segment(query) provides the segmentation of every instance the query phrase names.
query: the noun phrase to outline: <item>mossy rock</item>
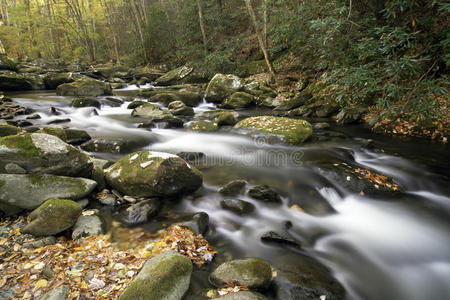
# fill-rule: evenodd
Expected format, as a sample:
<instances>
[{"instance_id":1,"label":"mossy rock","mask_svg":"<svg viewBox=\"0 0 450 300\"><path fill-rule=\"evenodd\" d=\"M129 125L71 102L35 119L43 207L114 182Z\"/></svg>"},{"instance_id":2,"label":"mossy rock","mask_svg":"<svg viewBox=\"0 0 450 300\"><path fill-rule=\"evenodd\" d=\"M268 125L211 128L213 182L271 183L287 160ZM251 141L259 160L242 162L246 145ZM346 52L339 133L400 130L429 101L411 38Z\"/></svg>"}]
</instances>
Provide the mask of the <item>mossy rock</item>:
<instances>
[{"instance_id":1,"label":"mossy rock","mask_svg":"<svg viewBox=\"0 0 450 300\"><path fill-rule=\"evenodd\" d=\"M272 270L270 264L266 261L260 258L249 258L245 259L242 259L230 261L222 264L210 275L210 281L217 287L225 287L230 282L236 285L245 286L249 287L251 289L265 289L269 287L272 279Z\"/></svg>"},{"instance_id":2,"label":"mossy rock","mask_svg":"<svg viewBox=\"0 0 450 300\"><path fill-rule=\"evenodd\" d=\"M244 192L245 188L247 184L247 181L242 179L236 179L229 182L221 188L220 188L219 192L223 195L228 196L235 196L243 192Z\"/></svg>"},{"instance_id":3,"label":"mossy rock","mask_svg":"<svg viewBox=\"0 0 450 300\"><path fill-rule=\"evenodd\" d=\"M171 101L182 101L185 105L193 107L197 106L202 100L202 91L199 87L191 85L175 85L173 86L169 86L162 88L152 88L144 90L138 93L139 96L150 99L155 96L160 94L164 94L165 96L157 97L150 100L153 102L159 102L167 106Z\"/></svg>"},{"instance_id":4,"label":"mossy rock","mask_svg":"<svg viewBox=\"0 0 450 300\"><path fill-rule=\"evenodd\" d=\"M68 129L61 128L55 127L45 127L35 133L43 133L55 136L59 138L65 142L69 144L78 145L90 140L91 138L89 134L85 131L84 130Z\"/></svg>"},{"instance_id":5,"label":"mossy rock","mask_svg":"<svg viewBox=\"0 0 450 300\"><path fill-rule=\"evenodd\" d=\"M130 103L127 107L127 109L134 109L140 106L149 103L146 101L134 101Z\"/></svg>"},{"instance_id":6,"label":"mossy rock","mask_svg":"<svg viewBox=\"0 0 450 300\"><path fill-rule=\"evenodd\" d=\"M234 75L230 74L226 75L222 74L216 74L211 80L208 85L206 90L205 99L210 102L221 102L228 97L242 89L244 85L244 80Z\"/></svg>"},{"instance_id":7,"label":"mossy rock","mask_svg":"<svg viewBox=\"0 0 450 300\"><path fill-rule=\"evenodd\" d=\"M243 200L237 199L225 199L220 202L221 206L223 209L231 211L237 214L242 215L248 214L254 211L255 210L255 206L249 202Z\"/></svg>"},{"instance_id":8,"label":"mossy rock","mask_svg":"<svg viewBox=\"0 0 450 300\"><path fill-rule=\"evenodd\" d=\"M227 112L222 112L217 116L216 121L217 125L220 126L232 126L236 124L237 122L237 121L234 114L231 112L225 111Z\"/></svg>"},{"instance_id":9,"label":"mossy rock","mask_svg":"<svg viewBox=\"0 0 450 300\"><path fill-rule=\"evenodd\" d=\"M83 78L83 76L76 73L69 72L59 73L53 72L45 75L43 79L46 89L53 90L57 89L59 85L67 83L71 83L82 78Z\"/></svg>"},{"instance_id":10,"label":"mossy rock","mask_svg":"<svg viewBox=\"0 0 450 300\"><path fill-rule=\"evenodd\" d=\"M215 123L207 121L199 120L195 120L189 127L190 129L194 131L205 132L213 132L218 130L218 125Z\"/></svg>"},{"instance_id":11,"label":"mossy rock","mask_svg":"<svg viewBox=\"0 0 450 300\"><path fill-rule=\"evenodd\" d=\"M11 174L0 174L0 198L0 202L25 209L34 209L48 199L53 198L80 199L91 193L97 184L95 181L87 179L48 175L31 174L27 175Z\"/></svg>"},{"instance_id":12,"label":"mossy rock","mask_svg":"<svg viewBox=\"0 0 450 300\"><path fill-rule=\"evenodd\" d=\"M15 163L25 169L29 173L41 173L68 176L89 176L92 168L92 164L89 159L89 157L78 149L64 142L56 136L40 133L28 133L23 135L9 136L0 138L0 172L5 172L5 166L9 163Z\"/></svg>"},{"instance_id":13,"label":"mossy rock","mask_svg":"<svg viewBox=\"0 0 450 300\"><path fill-rule=\"evenodd\" d=\"M257 117L253 117L247 118L239 122L235 126L235 128L241 128L254 129L268 134L279 135L283 137L286 142L293 144L298 144L303 142L309 138L312 134L313 130L311 124L305 120L286 118L282 117L264 116L259 116Z\"/></svg>"},{"instance_id":14,"label":"mossy rock","mask_svg":"<svg viewBox=\"0 0 450 300\"><path fill-rule=\"evenodd\" d=\"M138 300L151 299L180 300L188 290L193 267L189 258L173 251L167 251L147 261L137 276L128 286L123 292L118 300Z\"/></svg>"},{"instance_id":15,"label":"mossy rock","mask_svg":"<svg viewBox=\"0 0 450 300\"><path fill-rule=\"evenodd\" d=\"M112 89L110 84L98 80L87 78L82 79L78 80L71 83L67 83L59 85L56 90L57 95L62 96L76 96L81 97L85 96L89 97L93 97L105 95L112 95Z\"/></svg>"},{"instance_id":16,"label":"mossy rock","mask_svg":"<svg viewBox=\"0 0 450 300\"><path fill-rule=\"evenodd\" d=\"M161 152L141 151L127 155L106 170L106 180L110 186L127 195L142 197L165 196L171 196L197 190L202 184L202 175L179 157L175 155Z\"/></svg>"},{"instance_id":17,"label":"mossy rock","mask_svg":"<svg viewBox=\"0 0 450 300\"><path fill-rule=\"evenodd\" d=\"M252 105L254 101L254 97L250 94L243 92L237 92L233 94L223 102L223 107L226 108L233 108L231 109L240 108L246 108Z\"/></svg>"},{"instance_id":18,"label":"mossy rock","mask_svg":"<svg viewBox=\"0 0 450 300\"><path fill-rule=\"evenodd\" d=\"M12 135L16 135L21 132L22 132L22 129L18 127L6 124L0 124L0 137L10 136Z\"/></svg>"},{"instance_id":19,"label":"mossy rock","mask_svg":"<svg viewBox=\"0 0 450 300\"><path fill-rule=\"evenodd\" d=\"M0 55L0 70L4 70L17 71L17 64L13 61L2 55Z\"/></svg>"},{"instance_id":20,"label":"mossy rock","mask_svg":"<svg viewBox=\"0 0 450 300\"><path fill-rule=\"evenodd\" d=\"M101 107L101 103L98 100L90 98L79 98L72 101L71 106L77 108L90 107L94 107L99 109Z\"/></svg>"},{"instance_id":21,"label":"mossy rock","mask_svg":"<svg viewBox=\"0 0 450 300\"><path fill-rule=\"evenodd\" d=\"M35 236L45 236L54 235L70 228L75 224L82 211L82 209L80 205L74 201L63 199L53 199L49 199L27 216L32 221L21 230L22 233L31 234Z\"/></svg>"},{"instance_id":22,"label":"mossy rock","mask_svg":"<svg viewBox=\"0 0 450 300\"><path fill-rule=\"evenodd\" d=\"M191 74L194 69L191 67L187 66L184 66L177 68L170 71L165 74L157 79L154 83L155 85L159 85L166 86L175 84L179 83L190 74Z\"/></svg>"},{"instance_id":23,"label":"mossy rock","mask_svg":"<svg viewBox=\"0 0 450 300\"><path fill-rule=\"evenodd\" d=\"M31 82L21 74L11 71L0 71L0 90L5 91L17 91L32 90L33 88L33 83Z\"/></svg>"},{"instance_id":24,"label":"mossy rock","mask_svg":"<svg viewBox=\"0 0 450 300\"><path fill-rule=\"evenodd\" d=\"M139 117L148 119L153 121L154 120L163 120L172 116L169 112L162 110L158 105L150 103L146 103L138 107L133 110L131 115L134 117Z\"/></svg>"}]
</instances>

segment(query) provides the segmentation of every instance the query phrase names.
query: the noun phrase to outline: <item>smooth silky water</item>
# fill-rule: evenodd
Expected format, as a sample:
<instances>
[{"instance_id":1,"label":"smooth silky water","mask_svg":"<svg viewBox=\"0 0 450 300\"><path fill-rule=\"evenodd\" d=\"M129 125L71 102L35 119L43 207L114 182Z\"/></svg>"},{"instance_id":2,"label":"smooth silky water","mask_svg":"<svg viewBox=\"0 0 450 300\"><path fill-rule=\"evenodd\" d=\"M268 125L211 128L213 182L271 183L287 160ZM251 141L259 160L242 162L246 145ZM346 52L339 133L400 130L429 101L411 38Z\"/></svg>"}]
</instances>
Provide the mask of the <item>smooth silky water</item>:
<instances>
[{"instance_id":1,"label":"smooth silky water","mask_svg":"<svg viewBox=\"0 0 450 300\"><path fill-rule=\"evenodd\" d=\"M101 109L87 108L76 109L69 107L72 97L60 97L51 92L12 93L13 100L24 106L33 108L41 117L35 124L45 124L57 118L71 118L70 127L86 130L93 138L110 138L137 142L135 150L144 149L171 152L192 151L206 153L206 159L200 167L204 175L204 190L175 204L173 208L175 213L208 212L213 229L209 238L220 252L232 253L233 257L261 256L274 264L284 259L295 260L296 255L305 254L316 258L329 268L346 290L348 299L447 299L450 294L450 215L448 146L409 139L397 139L373 134L360 126L336 127L330 130L344 134L352 138L321 142L311 142L301 146L291 146L269 142L263 137L255 138L227 131L212 133L198 133L182 129L137 129L138 120L131 117L126 103L118 107L103 105ZM265 204L244 196L238 197L254 204L257 208L254 213L247 216L239 216L220 208L220 201L224 198L218 192L219 186L234 178L246 178L251 185L267 184L280 190L283 200L282 204ZM351 189L345 172L334 172L329 167L343 164L370 169L393 178L402 189L402 193L379 193L370 198ZM303 244L303 250L298 250L261 243L260 236L269 231L274 231L291 236ZM119 96L128 97L136 94L137 87L132 86L114 93ZM194 109L198 112L214 108L212 104L203 103ZM118 159L122 154L95 154L110 159ZM295 203L311 214L289 209ZM367 147L366 138L375 139L375 148ZM51 105L61 112L59 116L49 114ZM259 111L245 111L248 116Z\"/></svg>"}]
</instances>

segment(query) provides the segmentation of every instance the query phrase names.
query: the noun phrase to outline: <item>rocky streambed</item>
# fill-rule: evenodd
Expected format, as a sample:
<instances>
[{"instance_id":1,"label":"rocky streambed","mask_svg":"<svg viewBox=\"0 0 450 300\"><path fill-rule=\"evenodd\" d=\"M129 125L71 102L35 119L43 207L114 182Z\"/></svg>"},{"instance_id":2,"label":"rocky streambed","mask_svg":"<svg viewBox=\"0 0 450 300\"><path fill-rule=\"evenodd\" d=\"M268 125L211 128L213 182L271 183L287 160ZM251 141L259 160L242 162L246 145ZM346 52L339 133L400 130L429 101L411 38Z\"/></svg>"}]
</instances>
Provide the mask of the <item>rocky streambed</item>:
<instances>
[{"instance_id":1,"label":"rocky streambed","mask_svg":"<svg viewBox=\"0 0 450 300\"><path fill-rule=\"evenodd\" d=\"M448 223L449 203L447 146L431 145L415 140L397 140L372 134L359 125L338 125L332 115L342 124L351 124L360 121L365 110L341 113L336 105L298 81L296 97L285 97L264 81L245 80L229 74L218 74L208 81L190 67L182 67L163 74L149 70L128 70L117 67L99 67L95 70L72 65L56 66L29 63L1 73L18 79L1 80L0 86L6 93L1 100L0 151L0 209L3 214L0 230L0 296L4 298L83 299L409 299L443 298L448 294L449 254ZM37 87L56 89L52 91L13 92ZM30 75L38 82L27 85Z\"/></svg>"}]
</instances>

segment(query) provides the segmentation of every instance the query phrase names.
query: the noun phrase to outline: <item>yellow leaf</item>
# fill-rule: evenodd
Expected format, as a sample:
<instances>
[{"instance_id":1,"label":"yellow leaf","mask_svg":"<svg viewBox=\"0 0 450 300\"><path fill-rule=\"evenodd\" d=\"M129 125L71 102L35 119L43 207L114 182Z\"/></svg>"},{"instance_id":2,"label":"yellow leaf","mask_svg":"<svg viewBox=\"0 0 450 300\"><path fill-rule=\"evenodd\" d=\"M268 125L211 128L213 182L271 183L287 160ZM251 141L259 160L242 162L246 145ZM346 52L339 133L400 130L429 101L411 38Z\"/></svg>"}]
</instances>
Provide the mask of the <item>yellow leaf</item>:
<instances>
[{"instance_id":1,"label":"yellow leaf","mask_svg":"<svg viewBox=\"0 0 450 300\"><path fill-rule=\"evenodd\" d=\"M416 27L417 23L416 25L416 22L414 18L412 21L412 26L415 27Z\"/></svg>"},{"instance_id":2,"label":"yellow leaf","mask_svg":"<svg viewBox=\"0 0 450 300\"><path fill-rule=\"evenodd\" d=\"M47 287L48 283L47 280L43 279L40 280L36 283L34 287L33 292L41 288Z\"/></svg>"}]
</instances>

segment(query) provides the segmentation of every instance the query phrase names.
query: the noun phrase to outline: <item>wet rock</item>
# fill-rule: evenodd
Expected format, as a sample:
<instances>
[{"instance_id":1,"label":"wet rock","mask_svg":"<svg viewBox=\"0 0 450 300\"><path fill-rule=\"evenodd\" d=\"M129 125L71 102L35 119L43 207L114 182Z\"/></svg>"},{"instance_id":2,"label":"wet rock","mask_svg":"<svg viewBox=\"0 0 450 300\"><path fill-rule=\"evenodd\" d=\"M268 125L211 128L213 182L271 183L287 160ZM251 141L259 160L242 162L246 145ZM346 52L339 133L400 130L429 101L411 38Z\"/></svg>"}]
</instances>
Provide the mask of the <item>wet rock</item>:
<instances>
[{"instance_id":1,"label":"wet rock","mask_svg":"<svg viewBox=\"0 0 450 300\"><path fill-rule=\"evenodd\" d=\"M283 236L273 231L269 231L271 232L264 233L261 237L261 241L268 243L271 243L285 245L298 247L300 248L301 247L301 243L292 238L284 236Z\"/></svg>"},{"instance_id":2,"label":"wet rock","mask_svg":"<svg viewBox=\"0 0 450 300\"><path fill-rule=\"evenodd\" d=\"M213 300L266 300L269 298L267 298L261 294L255 292L247 291L239 291L239 292L227 294L218 298L213 298Z\"/></svg>"},{"instance_id":3,"label":"wet rock","mask_svg":"<svg viewBox=\"0 0 450 300\"><path fill-rule=\"evenodd\" d=\"M209 281L208 276L209 278L209 273L205 271L199 270L194 270L191 276L190 286L188 290L182 300L206 300L210 299L207 296L209 291L213 288Z\"/></svg>"},{"instance_id":4,"label":"wet rock","mask_svg":"<svg viewBox=\"0 0 450 300\"><path fill-rule=\"evenodd\" d=\"M134 109L140 106L149 103L146 101L134 101L130 103L127 107L127 109Z\"/></svg>"},{"instance_id":5,"label":"wet rock","mask_svg":"<svg viewBox=\"0 0 450 300\"><path fill-rule=\"evenodd\" d=\"M62 96L79 96L83 97L84 96L93 97L105 95L112 95L112 90L110 84L97 80L93 79L89 79L85 78L87 79L78 80L74 82L70 83L66 83L58 86L56 90L57 95Z\"/></svg>"},{"instance_id":6,"label":"wet rock","mask_svg":"<svg viewBox=\"0 0 450 300\"><path fill-rule=\"evenodd\" d=\"M269 108L273 109L285 103L285 100L279 99L278 98L264 95L263 95L256 99L256 105L262 107Z\"/></svg>"},{"instance_id":7,"label":"wet rock","mask_svg":"<svg viewBox=\"0 0 450 300\"><path fill-rule=\"evenodd\" d=\"M242 215L249 214L254 211L255 207L254 205L246 201L245 201L238 199L225 199L220 202L222 208L233 212L237 214Z\"/></svg>"},{"instance_id":8,"label":"wet rock","mask_svg":"<svg viewBox=\"0 0 450 300\"><path fill-rule=\"evenodd\" d=\"M48 122L47 125L58 124L68 123L72 121L71 120L70 118L65 118L61 119L53 119L53 120Z\"/></svg>"},{"instance_id":9,"label":"wet rock","mask_svg":"<svg viewBox=\"0 0 450 300\"><path fill-rule=\"evenodd\" d=\"M173 251L167 251L147 261L137 276L128 286L119 298L119 300L154 299L181 299L188 289L193 268L190 259Z\"/></svg>"},{"instance_id":10,"label":"wet rock","mask_svg":"<svg viewBox=\"0 0 450 300\"><path fill-rule=\"evenodd\" d=\"M171 116L171 114L166 111L162 110L158 105L150 103L145 104L138 107L133 110L131 115L134 117L139 117L149 119L153 121L156 120L163 120L163 119Z\"/></svg>"},{"instance_id":11,"label":"wet rock","mask_svg":"<svg viewBox=\"0 0 450 300\"><path fill-rule=\"evenodd\" d=\"M279 203L281 202L281 198L279 194L268 186L266 185L259 185L261 186L256 186L252 188L248 191L248 195L253 198L264 202Z\"/></svg>"},{"instance_id":12,"label":"wet rock","mask_svg":"<svg viewBox=\"0 0 450 300\"><path fill-rule=\"evenodd\" d=\"M126 195L141 197L164 196L170 196L187 192L192 192L198 189L202 184L202 176L200 172L189 165L182 159L175 155L166 153L146 151L141 151L126 156L110 167L106 171L106 178L109 185Z\"/></svg>"},{"instance_id":13,"label":"wet rock","mask_svg":"<svg viewBox=\"0 0 450 300\"><path fill-rule=\"evenodd\" d=\"M31 222L24 227L21 231L22 233L31 234L37 236L45 236L57 234L72 227L76 222L82 211L82 208L74 201L62 199L51 199L46 201L28 216Z\"/></svg>"},{"instance_id":14,"label":"wet rock","mask_svg":"<svg viewBox=\"0 0 450 300\"><path fill-rule=\"evenodd\" d=\"M69 299L69 295L70 287L67 285L62 285L48 292L42 296L36 299L39 300L65 300Z\"/></svg>"},{"instance_id":15,"label":"wet rock","mask_svg":"<svg viewBox=\"0 0 450 300\"><path fill-rule=\"evenodd\" d=\"M65 73L60 73L52 72L54 73L49 73L45 75L43 79L46 89L51 90L56 90L59 85L67 83L71 83L82 78L83 78L83 76L76 73L69 72Z\"/></svg>"},{"instance_id":16,"label":"wet rock","mask_svg":"<svg viewBox=\"0 0 450 300\"><path fill-rule=\"evenodd\" d=\"M121 216L120 219L122 223L128 226L132 226L146 223L150 221L152 217L156 216L159 211L160 207L160 201L157 199L151 199L147 200L141 201L140 202L132 205L128 207L128 208L121 212Z\"/></svg>"},{"instance_id":17,"label":"wet rock","mask_svg":"<svg viewBox=\"0 0 450 300\"><path fill-rule=\"evenodd\" d=\"M26 119L30 120L34 120L41 119L41 116L38 114L34 114L32 115L27 117Z\"/></svg>"},{"instance_id":18,"label":"wet rock","mask_svg":"<svg viewBox=\"0 0 450 300\"><path fill-rule=\"evenodd\" d=\"M297 98L292 98L290 99L285 101L274 108L275 111L288 111L296 108L304 104L303 101L302 101Z\"/></svg>"},{"instance_id":19,"label":"wet rock","mask_svg":"<svg viewBox=\"0 0 450 300\"><path fill-rule=\"evenodd\" d=\"M229 97L223 101L223 107L226 108L236 109L239 108L245 108L249 107L253 104L254 100L254 97L250 94L243 92L237 92L235 93L234 93Z\"/></svg>"},{"instance_id":20,"label":"wet rock","mask_svg":"<svg viewBox=\"0 0 450 300\"><path fill-rule=\"evenodd\" d=\"M25 174L28 172L25 169L14 163L7 163L4 168L7 174Z\"/></svg>"},{"instance_id":21,"label":"wet rock","mask_svg":"<svg viewBox=\"0 0 450 300\"><path fill-rule=\"evenodd\" d=\"M323 122L319 123L317 123L313 124L313 129L316 130L320 130L327 129L331 126L327 123Z\"/></svg>"},{"instance_id":22,"label":"wet rock","mask_svg":"<svg viewBox=\"0 0 450 300\"><path fill-rule=\"evenodd\" d=\"M187 83L185 79L192 73L194 69L191 67L187 66L184 66L177 68L170 71L165 74L157 79L154 83L156 85L166 86L183 83L185 82Z\"/></svg>"},{"instance_id":23,"label":"wet rock","mask_svg":"<svg viewBox=\"0 0 450 300\"><path fill-rule=\"evenodd\" d=\"M229 75L220 74L216 74L211 80L208 85L206 90L205 99L210 102L221 102L228 97L242 89L244 85L244 80L234 75L229 74Z\"/></svg>"},{"instance_id":24,"label":"wet rock","mask_svg":"<svg viewBox=\"0 0 450 300\"><path fill-rule=\"evenodd\" d=\"M21 74L11 71L0 71L0 90L5 91L15 91L32 90L33 88L33 83L27 78Z\"/></svg>"},{"instance_id":25,"label":"wet rock","mask_svg":"<svg viewBox=\"0 0 450 300\"><path fill-rule=\"evenodd\" d=\"M188 162L195 162L203 159L206 157L204 153L200 152L180 152L176 154L183 159Z\"/></svg>"},{"instance_id":26,"label":"wet rock","mask_svg":"<svg viewBox=\"0 0 450 300\"><path fill-rule=\"evenodd\" d=\"M341 110L338 114L336 118L336 122L342 124L349 124L356 123L360 122L364 114L368 112L367 108L361 107L356 107L354 108L350 108L343 110Z\"/></svg>"},{"instance_id":27,"label":"wet rock","mask_svg":"<svg viewBox=\"0 0 450 300\"><path fill-rule=\"evenodd\" d=\"M93 235L100 235L105 233L103 223L101 219L96 213L92 215L81 215L76 222L73 228L72 235L72 239L78 239L86 237Z\"/></svg>"},{"instance_id":28,"label":"wet rock","mask_svg":"<svg viewBox=\"0 0 450 300\"><path fill-rule=\"evenodd\" d=\"M28 127L33 125L32 123L26 120L9 120L6 122L10 125L23 128L24 127Z\"/></svg>"},{"instance_id":29,"label":"wet rock","mask_svg":"<svg viewBox=\"0 0 450 300\"><path fill-rule=\"evenodd\" d=\"M242 259L230 261L222 264L210 275L210 281L217 287L222 287L227 286L227 283L230 282L236 285L248 286L251 289L265 289L269 287L272 279L272 270L270 264L261 258L248 258L246 259Z\"/></svg>"},{"instance_id":30,"label":"wet rock","mask_svg":"<svg viewBox=\"0 0 450 300\"><path fill-rule=\"evenodd\" d=\"M186 106L181 107L176 109L171 109L170 111L173 115L178 116L192 116L194 115L194 111L192 107Z\"/></svg>"},{"instance_id":31,"label":"wet rock","mask_svg":"<svg viewBox=\"0 0 450 300\"><path fill-rule=\"evenodd\" d=\"M76 201L83 209L87 207L89 204L89 200L87 199L82 199L77 201Z\"/></svg>"},{"instance_id":32,"label":"wet rock","mask_svg":"<svg viewBox=\"0 0 450 300\"><path fill-rule=\"evenodd\" d=\"M73 178L49 175L40 175L36 174L30 175L6 174L0 174L0 198L1 210L8 214L14 213L20 209L34 209L49 198L59 198L80 199L88 195L95 188L96 184L94 181L82 178Z\"/></svg>"},{"instance_id":33,"label":"wet rock","mask_svg":"<svg viewBox=\"0 0 450 300\"><path fill-rule=\"evenodd\" d=\"M15 135L23 131L22 130L22 129L18 127L7 124L0 124L0 137L10 136L11 135Z\"/></svg>"},{"instance_id":34,"label":"wet rock","mask_svg":"<svg viewBox=\"0 0 450 300\"><path fill-rule=\"evenodd\" d=\"M89 176L92 168L92 164L87 155L83 153L78 149L64 142L60 139L51 135L39 133L28 133L23 135L11 136L0 138L0 171L4 171L5 165L9 163L13 162L26 169L28 173L41 173L68 176Z\"/></svg>"},{"instance_id":35,"label":"wet rock","mask_svg":"<svg viewBox=\"0 0 450 300\"><path fill-rule=\"evenodd\" d=\"M217 125L220 126L234 126L237 122L237 121L234 114L231 112L222 112L217 116L216 121Z\"/></svg>"},{"instance_id":36,"label":"wet rock","mask_svg":"<svg viewBox=\"0 0 450 300\"><path fill-rule=\"evenodd\" d=\"M207 213L203 212L199 212L194 214L182 217L181 220L177 220L174 224L190 228L193 232L197 234L204 235L208 232L209 226L209 216Z\"/></svg>"},{"instance_id":37,"label":"wet rock","mask_svg":"<svg viewBox=\"0 0 450 300\"><path fill-rule=\"evenodd\" d=\"M247 118L239 122L234 126L236 129L245 128L250 129L254 129L270 135L279 135L283 137L286 142L293 144L297 144L301 143L305 141L311 136L313 131L311 124L304 120L285 118L281 117L263 116L256 117Z\"/></svg>"},{"instance_id":38,"label":"wet rock","mask_svg":"<svg viewBox=\"0 0 450 300\"><path fill-rule=\"evenodd\" d=\"M101 105L101 104L98 100L90 98L79 98L72 101L71 106L76 108L89 107L94 107L100 109Z\"/></svg>"},{"instance_id":39,"label":"wet rock","mask_svg":"<svg viewBox=\"0 0 450 300\"><path fill-rule=\"evenodd\" d=\"M158 102L166 106L172 102L177 101L181 101L186 105L191 107L195 107L201 102L202 98L202 90L197 87L188 85L178 85L174 86L170 86L163 88L153 88L144 90L139 93L140 96L147 98L152 102ZM162 96L154 97L158 95Z\"/></svg>"},{"instance_id":40,"label":"wet rock","mask_svg":"<svg viewBox=\"0 0 450 300\"><path fill-rule=\"evenodd\" d=\"M120 140L93 139L88 141L84 143L80 146L83 150L88 152L105 153L122 153L133 148L131 142L128 142Z\"/></svg>"},{"instance_id":41,"label":"wet rock","mask_svg":"<svg viewBox=\"0 0 450 300\"><path fill-rule=\"evenodd\" d=\"M38 131L38 133L43 133L55 136L59 138L68 144L77 145L81 144L92 139L91 138L90 136L86 131L82 130L71 129L67 129L55 127L45 127Z\"/></svg>"},{"instance_id":42,"label":"wet rock","mask_svg":"<svg viewBox=\"0 0 450 300\"><path fill-rule=\"evenodd\" d=\"M296 254L290 254L277 259L274 265L277 275L274 280L274 284L277 295L276 299L280 300L303 299L320 299L321 296L325 296L325 299L337 300L338 299L345 299L345 292L343 288L332 276L329 270L317 261L307 256Z\"/></svg>"},{"instance_id":43,"label":"wet rock","mask_svg":"<svg viewBox=\"0 0 450 300\"><path fill-rule=\"evenodd\" d=\"M97 183L96 190L99 191L105 189L106 185L106 181L104 171L104 169L98 166L95 166L95 164L92 170L91 177L89 177ZM106 204L104 203L100 200L101 204Z\"/></svg>"},{"instance_id":44,"label":"wet rock","mask_svg":"<svg viewBox=\"0 0 450 300\"><path fill-rule=\"evenodd\" d=\"M154 119L153 121L142 123L138 125L138 128L160 128L164 129L179 128L183 128L184 123L183 122L180 118L172 116L173 115L169 115L160 119Z\"/></svg>"},{"instance_id":45,"label":"wet rock","mask_svg":"<svg viewBox=\"0 0 450 300\"><path fill-rule=\"evenodd\" d=\"M200 120L195 120L197 121L193 121L190 125L189 128L194 131L205 132L213 132L218 130L218 128L217 124L212 122Z\"/></svg>"},{"instance_id":46,"label":"wet rock","mask_svg":"<svg viewBox=\"0 0 450 300\"><path fill-rule=\"evenodd\" d=\"M229 196L235 196L244 192L244 189L248 182L242 179L237 179L231 181L221 188L219 191L222 195Z\"/></svg>"}]
</instances>

